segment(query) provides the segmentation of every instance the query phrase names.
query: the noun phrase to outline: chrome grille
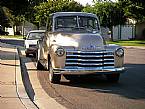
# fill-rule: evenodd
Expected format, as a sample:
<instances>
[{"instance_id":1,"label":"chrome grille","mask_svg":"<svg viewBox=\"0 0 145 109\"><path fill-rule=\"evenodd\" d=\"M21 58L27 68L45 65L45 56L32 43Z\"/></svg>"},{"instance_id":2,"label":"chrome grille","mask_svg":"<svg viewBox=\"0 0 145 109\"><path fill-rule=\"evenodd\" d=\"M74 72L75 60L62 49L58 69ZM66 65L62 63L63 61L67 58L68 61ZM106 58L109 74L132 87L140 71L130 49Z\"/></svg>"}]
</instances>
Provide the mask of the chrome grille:
<instances>
[{"instance_id":1,"label":"chrome grille","mask_svg":"<svg viewBox=\"0 0 145 109\"><path fill-rule=\"evenodd\" d=\"M66 56L66 62L65 67L68 68L75 68L73 67L80 68L84 68L88 67L86 68L102 67L114 67L114 53L111 51L104 51L96 52L92 52L86 51L88 52L80 51L67 51Z\"/></svg>"}]
</instances>

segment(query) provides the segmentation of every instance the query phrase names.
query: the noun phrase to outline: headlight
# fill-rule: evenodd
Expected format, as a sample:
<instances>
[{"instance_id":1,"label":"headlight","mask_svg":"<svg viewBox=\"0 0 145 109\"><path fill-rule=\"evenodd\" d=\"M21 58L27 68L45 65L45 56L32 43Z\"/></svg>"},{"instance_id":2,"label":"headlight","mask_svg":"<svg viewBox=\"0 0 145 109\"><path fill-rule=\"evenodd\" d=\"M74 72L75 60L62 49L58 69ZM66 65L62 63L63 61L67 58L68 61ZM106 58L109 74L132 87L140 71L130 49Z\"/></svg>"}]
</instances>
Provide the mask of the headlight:
<instances>
[{"instance_id":1,"label":"headlight","mask_svg":"<svg viewBox=\"0 0 145 109\"><path fill-rule=\"evenodd\" d=\"M124 50L122 48L118 48L115 52L118 57L120 57L124 56Z\"/></svg>"},{"instance_id":2,"label":"headlight","mask_svg":"<svg viewBox=\"0 0 145 109\"><path fill-rule=\"evenodd\" d=\"M64 48L60 47L59 46L55 52L57 56L62 56L66 53L65 52Z\"/></svg>"}]
</instances>

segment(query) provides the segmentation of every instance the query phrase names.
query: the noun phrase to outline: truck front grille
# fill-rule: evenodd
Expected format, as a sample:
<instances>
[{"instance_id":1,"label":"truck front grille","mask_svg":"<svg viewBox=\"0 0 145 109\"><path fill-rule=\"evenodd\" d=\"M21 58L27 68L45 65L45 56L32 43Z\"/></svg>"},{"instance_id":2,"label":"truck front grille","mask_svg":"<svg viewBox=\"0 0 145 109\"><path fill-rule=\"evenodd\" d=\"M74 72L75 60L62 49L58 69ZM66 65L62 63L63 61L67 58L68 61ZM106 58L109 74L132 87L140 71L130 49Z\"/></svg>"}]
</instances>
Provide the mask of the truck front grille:
<instances>
[{"instance_id":1,"label":"truck front grille","mask_svg":"<svg viewBox=\"0 0 145 109\"><path fill-rule=\"evenodd\" d=\"M34 48L38 46L35 44L30 44L29 47Z\"/></svg>"},{"instance_id":2,"label":"truck front grille","mask_svg":"<svg viewBox=\"0 0 145 109\"><path fill-rule=\"evenodd\" d=\"M67 51L66 56L66 60L65 67L68 68L87 68L85 67L90 68L103 67L107 68L107 67L109 68L114 67L114 53L110 51L104 51L96 52L92 52L86 51L88 52L80 51Z\"/></svg>"}]
</instances>

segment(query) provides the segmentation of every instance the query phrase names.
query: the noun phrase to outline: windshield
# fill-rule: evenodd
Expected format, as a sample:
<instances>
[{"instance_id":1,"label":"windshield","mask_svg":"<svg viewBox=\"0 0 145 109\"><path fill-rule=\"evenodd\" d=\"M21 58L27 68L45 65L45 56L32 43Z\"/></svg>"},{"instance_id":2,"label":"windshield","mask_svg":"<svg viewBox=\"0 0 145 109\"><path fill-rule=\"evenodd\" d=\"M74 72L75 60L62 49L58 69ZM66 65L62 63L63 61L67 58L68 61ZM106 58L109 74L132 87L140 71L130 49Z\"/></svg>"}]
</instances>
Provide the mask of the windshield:
<instances>
[{"instance_id":1,"label":"windshield","mask_svg":"<svg viewBox=\"0 0 145 109\"><path fill-rule=\"evenodd\" d=\"M28 38L29 39L35 39L33 40L37 39L40 39L44 37L44 32L31 32L33 33L29 33Z\"/></svg>"},{"instance_id":2,"label":"windshield","mask_svg":"<svg viewBox=\"0 0 145 109\"><path fill-rule=\"evenodd\" d=\"M97 19L93 17L81 16L59 16L61 17L57 17L55 20L55 30L58 31L78 31L79 28L80 31L78 32L82 31L87 32L91 32L95 33L98 32L99 28L98 21Z\"/></svg>"}]
</instances>

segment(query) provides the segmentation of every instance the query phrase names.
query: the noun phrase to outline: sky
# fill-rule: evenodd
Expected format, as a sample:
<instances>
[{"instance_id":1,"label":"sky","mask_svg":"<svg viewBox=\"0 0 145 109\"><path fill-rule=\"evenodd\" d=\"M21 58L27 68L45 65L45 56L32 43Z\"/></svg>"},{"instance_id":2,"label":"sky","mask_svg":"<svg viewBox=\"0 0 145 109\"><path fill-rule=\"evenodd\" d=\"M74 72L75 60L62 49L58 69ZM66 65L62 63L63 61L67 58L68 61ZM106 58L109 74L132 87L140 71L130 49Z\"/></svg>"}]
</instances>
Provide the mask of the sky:
<instances>
[{"instance_id":1,"label":"sky","mask_svg":"<svg viewBox=\"0 0 145 109\"><path fill-rule=\"evenodd\" d=\"M85 6L87 3L91 5L92 3L93 5L93 0L74 0L80 3ZM117 0L113 0L111 1L115 1Z\"/></svg>"}]
</instances>

